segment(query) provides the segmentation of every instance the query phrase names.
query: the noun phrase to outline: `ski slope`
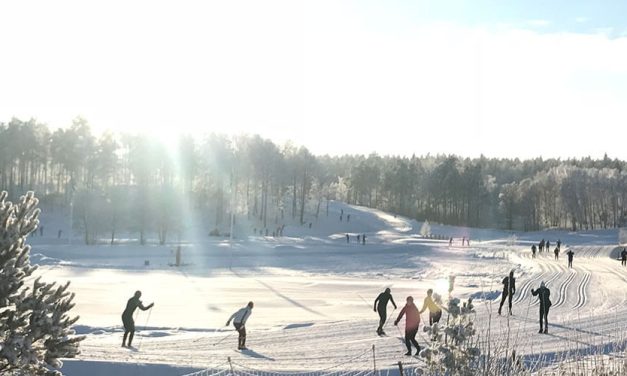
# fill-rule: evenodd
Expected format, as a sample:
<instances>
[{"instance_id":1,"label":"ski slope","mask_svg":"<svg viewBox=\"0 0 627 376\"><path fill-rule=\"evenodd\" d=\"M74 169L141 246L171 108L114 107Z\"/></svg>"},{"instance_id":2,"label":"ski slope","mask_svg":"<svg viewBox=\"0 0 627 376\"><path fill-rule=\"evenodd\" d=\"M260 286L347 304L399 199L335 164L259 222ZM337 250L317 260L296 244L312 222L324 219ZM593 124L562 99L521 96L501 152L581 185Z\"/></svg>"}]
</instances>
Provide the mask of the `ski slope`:
<instances>
[{"instance_id":1,"label":"ski slope","mask_svg":"<svg viewBox=\"0 0 627 376\"><path fill-rule=\"evenodd\" d=\"M66 361L62 371L68 375L182 375L209 368L292 373L372 370L374 360L378 369L394 373L400 360L408 370L423 363L420 359L403 356L405 349L401 331L391 324L410 294L420 308L429 287L447 297L449 275L456 276L453 297L475 299L477 325L481 341L489 341L492 346L510 346L529 363L549 365L575 353L608 352L624 349L627 330L627 269L619 264L616 229L585 232L548 231L516 234L503 231L474 229L431 224L432 239L418 235L423 223L375 210L332 202L329 214L307 226L287 225L282 238L257 236L251 231L230 244L225 239L196 237L182 242L183 266L173 267L175 246L139 246L130 240L119 245L83 246L74 241L71 246L56 238L30 236L31 261L40 265L38 272L45 280L72 281L71 290L76 293L77 332L86 335L80 358ZM137 313L135 349L121 348L121 311L136 289L143 291L143 303L156 302L153 310ZM247 326L249 352L236 352L237 333L225 324L230 315L251 300L256 304ZM538 305L530 290L538 287L543 280L551 291L552 305L549 317L549 334L538 334ZM387 337L376 336L378 316L373 310L374 298L389 286L399 310L388 309ZM512 316L497 314L502 279L513 268L517 284ZM543 239L563 242L559 261L550 251L532 259L530 247ZM566 248L576 252L572 268L567 268ZM366 234L366 244L357 243L356 235ZM470 246L461 246L461 237L470 238ZM418 340L422 345L427 341L420 330ZM50 218L45 228L54 228L56 224ZM345 220L338 221L341 209ZM450 247L448 237L455 238Z\"/></svg>"}]
</instances>

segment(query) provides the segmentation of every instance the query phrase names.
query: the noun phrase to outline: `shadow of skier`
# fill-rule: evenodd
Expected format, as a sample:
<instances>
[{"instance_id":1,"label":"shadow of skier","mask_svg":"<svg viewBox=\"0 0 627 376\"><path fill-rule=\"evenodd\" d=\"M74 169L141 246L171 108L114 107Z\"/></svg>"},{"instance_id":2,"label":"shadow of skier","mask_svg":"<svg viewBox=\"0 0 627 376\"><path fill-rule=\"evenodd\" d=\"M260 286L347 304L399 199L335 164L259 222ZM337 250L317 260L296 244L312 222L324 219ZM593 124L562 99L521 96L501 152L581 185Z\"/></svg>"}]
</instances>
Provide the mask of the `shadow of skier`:
<instances>
[{"instance_id":1,"label":"shadow of skier","mask_svg":"<svg viewBox=\"0 0 627 376\"><path fill-rule=\"evenodd\" d=\"M244 349L246 350L241 350L241 354L254 358L261 359L263 359L271 361L275 361L275 359L256 352L250 349Z\"/></svg>"}]
</instances>

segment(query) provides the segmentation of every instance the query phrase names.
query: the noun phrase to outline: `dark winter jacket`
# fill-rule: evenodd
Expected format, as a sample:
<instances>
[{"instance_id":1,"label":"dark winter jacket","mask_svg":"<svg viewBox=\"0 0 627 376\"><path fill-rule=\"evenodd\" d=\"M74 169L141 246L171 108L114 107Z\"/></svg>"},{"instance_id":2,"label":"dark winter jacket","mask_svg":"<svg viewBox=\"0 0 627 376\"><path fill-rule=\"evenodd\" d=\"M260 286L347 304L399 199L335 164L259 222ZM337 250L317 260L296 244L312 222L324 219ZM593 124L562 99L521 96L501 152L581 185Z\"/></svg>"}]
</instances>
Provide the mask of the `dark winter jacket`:
<instances>
[{"instance_id":1,"label":"dark winter jacket","mask_svg":"<svg viewBox=\"0 0 627 376\"><path fill-rule=\"evenodd\" d=\"M122 315L124 317L126 317L131 318L135 310L139 307L140 309L145 311L151 307L151 304L147 307L143 306L142 302L138 298L134 296L128 300L126 307Z\"/></svg>"},{"instance_id":2,"label":"dark winter jacket","mask_svg":"<svg viewBox=\"0 0 627 376\"><path fill-rule=\"evenodd\" d=\"M516 290L515 283L515 278L513 277L507 276L509 277L505 277L502 281L503 287L503 291L507 292L511 294L514 294Z\"/></svg>"},{"instance_id":3,"label":"dark winter jacket","mask_svg":"<svg viewBox=\"0 0 627 376\"><path fill-rule=\"evenodd\" d=\"M536 290L531 291L533 296L538 296L539 294L540 310L547 310L552 304L550 300L550 290L545 287L541 287Z\"/></svg>"},{"instance_id":4,"label":"dark winter jacket","mask_svg":"<svg viewBox=\"0 0 627 376\"><path fill-rule=\"evenodd\" d=\"M382 292L379 296L375 299L374 306L376 310L386 309L389 300L390 301L391 301L395 309L397 308L392 296L391 293Z\"/></svg>"}]
</instances>

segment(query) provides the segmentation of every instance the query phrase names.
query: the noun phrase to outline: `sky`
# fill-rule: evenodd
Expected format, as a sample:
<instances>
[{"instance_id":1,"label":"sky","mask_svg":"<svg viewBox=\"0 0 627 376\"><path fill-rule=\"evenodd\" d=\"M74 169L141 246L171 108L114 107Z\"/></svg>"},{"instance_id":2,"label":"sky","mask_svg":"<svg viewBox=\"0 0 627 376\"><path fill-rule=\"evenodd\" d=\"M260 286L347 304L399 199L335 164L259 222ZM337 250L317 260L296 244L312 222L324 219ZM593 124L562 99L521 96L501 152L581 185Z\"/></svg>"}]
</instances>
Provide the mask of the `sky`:
<instances>
[{"instance_id":1,"label":"sky","mask_svg":"<svg viewBox=\"0 0 627 376\"><path fill-rule=\"evenodd\" d=\"M365 154L396 155L449 154L511 158L608 156L627 160L624 130L627 118L627 2L617 1L265 1L28 1L12 2L0 0L0 123L15 117L25 120L32 117L54 129L69 126L78 115L85 118L96 132L110 130L156 134L168 138L177 133L257 134L281 144L289 140L319 155Z\"/></svg>"}]
</instances>

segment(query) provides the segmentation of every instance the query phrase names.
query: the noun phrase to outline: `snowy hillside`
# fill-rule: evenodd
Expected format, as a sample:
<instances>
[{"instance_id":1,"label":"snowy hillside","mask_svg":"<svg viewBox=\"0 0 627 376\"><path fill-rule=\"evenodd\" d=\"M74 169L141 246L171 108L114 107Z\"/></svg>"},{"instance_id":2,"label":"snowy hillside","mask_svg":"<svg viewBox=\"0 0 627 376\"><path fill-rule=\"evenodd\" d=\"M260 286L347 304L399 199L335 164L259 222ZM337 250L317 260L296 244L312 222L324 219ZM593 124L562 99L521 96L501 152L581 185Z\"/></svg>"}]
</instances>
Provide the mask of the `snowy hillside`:
<instances>
[{"instance_id":1,"label":"snowy hillside","mask_svg":"<svg viewBox=\"0 0 627 376\"><path fill-rule=\"evenodd\" d=\"M565 356L598 352L624 351L627 331L627 268L620 265L616 230L571 233L558 231L519 234L430 224L432 237L420 236L422 223L367 208L332 203L330 215L305 226L286 226L283 237L239 236L232 246L225 239L205 237L182 243L182 267L173 266L175 245L162 246L116 245L87 246L62 244L55 235L30 237L32 262L40 264L39 274L47 280L72 281L71 289L76 293L74 313L81 315L76 331L87 335L79 359L66 361L62 371L68 375L182 375L209 368L284 372L288 373L351 370L373 370L373 350L377 369L395 374L399 360L408 370L423 363L421 359L403 356L405 349L401 330L392 325L397 312L388 307L387 336L379 337L375 332L378 321L372 302L388 286L400 310L407 296L414 296L420 309L428 288L448 297L448 276L455 275L454 298L475 298L480 339L496 346L507 344L523 357L525 364L548 366ZM143 303L155 302L154 309L136 315L137 332L133 349L120 348L122 337L121 312L135 290L141 290ZM251 300L256 304L247 326L249 351L237 352L237 333L225 324L230 315ZM552 306L549 317L549 334L538 334L538 299L531 296L531 288L538 288L542 280L551 291ZM497 315L502 280L513 268L517 285L512 316ZM550 251L532 259L530 247L544 238L552 242L551 251L559 238L563 249L558 261ZM568 268L564 252L569 248L575 252L573 268ZM428 341L420 329L418 339L421 345ZM462 246L462 238L471 240Z\"/></svg>"}]
</instances>

